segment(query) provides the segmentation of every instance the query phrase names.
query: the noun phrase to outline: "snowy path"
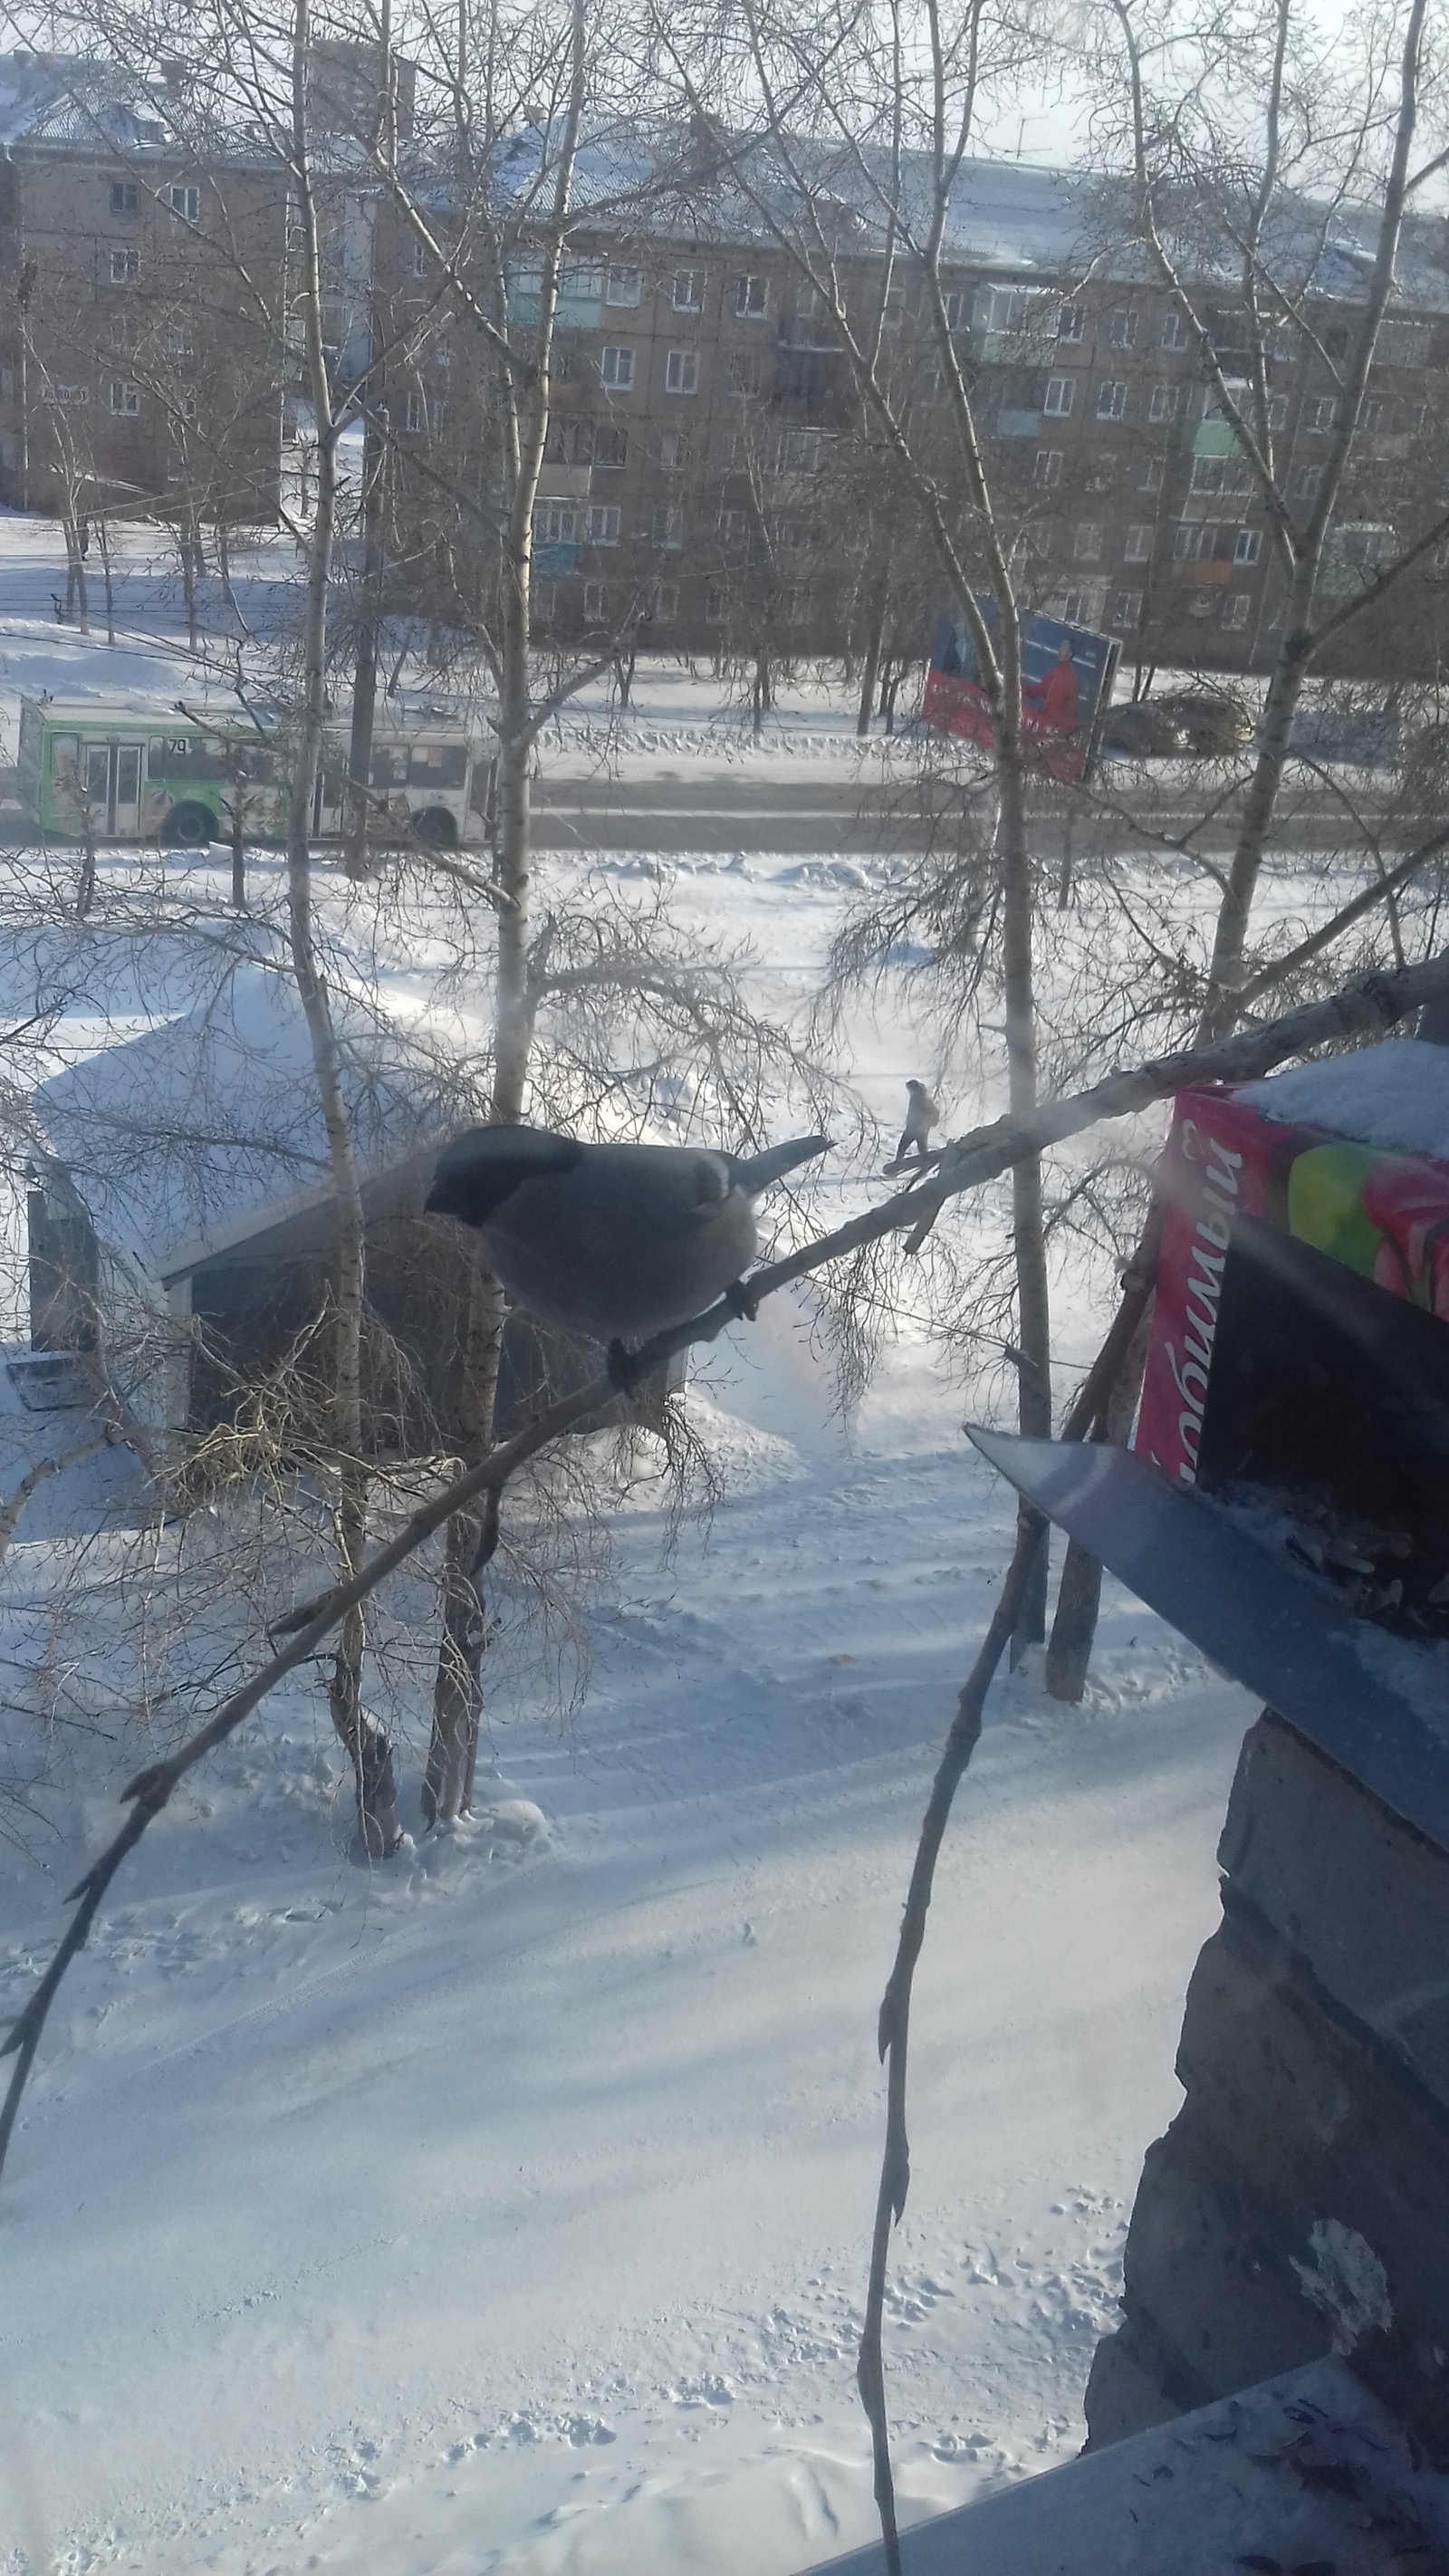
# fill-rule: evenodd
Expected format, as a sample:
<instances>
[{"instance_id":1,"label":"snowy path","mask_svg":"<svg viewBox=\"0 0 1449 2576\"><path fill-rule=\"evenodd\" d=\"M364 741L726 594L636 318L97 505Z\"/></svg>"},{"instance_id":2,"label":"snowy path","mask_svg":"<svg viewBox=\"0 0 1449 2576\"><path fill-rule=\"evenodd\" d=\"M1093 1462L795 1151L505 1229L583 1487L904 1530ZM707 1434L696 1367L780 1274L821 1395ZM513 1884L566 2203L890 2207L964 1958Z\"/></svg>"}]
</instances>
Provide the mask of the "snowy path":
<instances>
[{"instance_id":1,"label":"snowy path","mask_svg":"<svg viewBox=\"0 0 1449 2576\"><path fill-rule=\"evenodd\" d=\"M810 1470L721 1505L708 1548L687 1532L672 1574L661 1574L652 1513L622 1517L618 1611L598 1622L591 1696L572 1745L522 1719L500 1728L504 1789L545 1809L557 1847L520 1868L486 1856L517 1847L479 1827L370 1881L343 1860L320 1709L293 1701L152 1837L67 1994L0 2206L6 2316L0 2471L27 2484L67 2568L426 2571L727 2569L782 2576L871 2529L852 2354L880 2134L872 2023L929 1768L1001 1556L998 1497L963 1450L832 1459L823 1434ZM1171 2055L1188 1967L1214 1916L1213 1846L1246 1708L1129 1602L1115 1601L1095 1705L1060 1712L1025 1677L1002 1687L941 1875L913 2045L915 2187L896 2258L890 2365L905 2490L919 2509L1071 2452L1090 2349L1109 2317L1122 2226L1142 2148L1174 2109ZM56 1920L33 1886L5 1949L16 1966Z\"/></svg>"}]
</instances>

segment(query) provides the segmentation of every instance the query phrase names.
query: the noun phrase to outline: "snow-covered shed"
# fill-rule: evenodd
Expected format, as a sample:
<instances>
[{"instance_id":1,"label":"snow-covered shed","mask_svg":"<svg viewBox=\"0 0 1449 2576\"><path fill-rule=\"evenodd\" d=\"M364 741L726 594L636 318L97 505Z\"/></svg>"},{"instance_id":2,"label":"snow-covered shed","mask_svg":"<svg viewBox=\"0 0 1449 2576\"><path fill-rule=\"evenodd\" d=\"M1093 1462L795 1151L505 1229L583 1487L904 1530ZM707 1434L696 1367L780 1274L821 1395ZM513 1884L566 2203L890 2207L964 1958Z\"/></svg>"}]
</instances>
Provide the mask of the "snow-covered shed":
<instances>
[{"instance_id":1,"label":"snow-covered shed","mask_svg":"<svg viewBox=\"0 0 1449 2576\"><path fill-rule=\"evenodd\" d=\"M35 1351L84 1350L103 1340L111 1376L138 1422L159 1430L202 1426L232 1417L247 1388L305 1342L323 1309L335 1259L334 1199L325 1129L301 1003L286 966L255 955L222 961L176 1015L94 1053L38 1088L31 1100L39 1135L28 1208L30 1336ZM457 1445L457 1403L470 1252L460 1230L422 1214L434 1159L446 1136L483 1113L464 1057L426 1014L408 1023L361 992L331 994L367 1226L367 1307L364 1358L371 1444L381 1452ZM495 1419L507 1430L539 1396L565 1393L595 1375L598 1352L518 1313L505 1328Z\"/></svg>"},{"instance_id":2,"label":"snow-covered shed","mask_svg":"<svg viewBox=\"0 0 1449 2576\"><path fill-rule=\"evenodd\" d=\"M31 1339L36 1349L80 1349L103 1337L132 1410L159 1428L223 1415L236 1381L269 1364L318 1314L335 1254L334 1208L327 1143L304 1018L294 983L263 956L221 961L177 1015L90 1055L41 1086L32 1098L39 1138L29 1202ZM387 1338L399 1341L418 1404L446 1417L453 1346L444 1326L461 1301L463 1252L420 1212L436 1145L466 1115L467 1072L426 1023L410 1028L346 993L334 996L344 1087L361 1173L368 1228L370 1302Z\"/></svg>"}]
</instances>

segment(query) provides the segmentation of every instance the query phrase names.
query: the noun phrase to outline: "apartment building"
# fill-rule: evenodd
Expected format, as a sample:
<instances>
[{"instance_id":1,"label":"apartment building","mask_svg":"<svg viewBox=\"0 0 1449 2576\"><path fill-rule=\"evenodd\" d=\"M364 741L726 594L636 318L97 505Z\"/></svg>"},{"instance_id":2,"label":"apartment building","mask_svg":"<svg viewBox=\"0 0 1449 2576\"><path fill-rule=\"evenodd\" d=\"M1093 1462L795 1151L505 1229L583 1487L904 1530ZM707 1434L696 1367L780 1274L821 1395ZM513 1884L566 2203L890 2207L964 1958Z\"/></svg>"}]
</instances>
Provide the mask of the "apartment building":
<instances>
[{"instance_id":1,"label":"apartment building","mask_svg":"<svg viewBox=\"0 0 1449 2576\"><path fill-rule=\"evenodd\" d=\"M924 640L943 601L937 554L857 386L833 313L730 176L717 138L642 129L627 141L634 209L625 220L618 139L580 167L611 220L581 224L564 272L553 359L552 419L534 527L534 623L540 642L597 643L627 627L645 645L779 660L837 653L882 615ZM183 149L185 74L144 84L112 64L18 53L0 60L0 499L77 518L101 509L264 520L276 512L289 376L288 189L279 164L223 135ZM1281 634L1286 589L1252 480L1176 306L1105 231L1100 192L1075 174L978 162L963 168L943 249L943 300L1024 600L1118 635L1126 657L1229 671L1266 666ZM475 624L495 578L502 434L495 361L368 162L381 117L407 153L414 121L414 75L368 46L321 42L311 69L329 243L328 332L344 380L392 352L370 400L391 427L391 599L446 623ZM1323 583L1345 601L1422 523L1449 479L1449 281L1430 227L1408 228ZM859 330L879 328L884 367L914 453L965 519L940 337L908 265L884 286L875 200L830 173L841 295ZM1308 330L1287 323L1269 351L1269 423L1291 507L1309 509L1342 395L1335 377L1362 294L1367 239L1316 249ZM1446 563L1430 554L1383 614L1344 630L1341 667L1420 671L1438 667ZM506 269L508 316L527 344L541 275L522 228ZM1230 380L1248 369L1243 314L1210 283L1204 311ZM497 153L489 185L527 184L538 130L528 122ZM444 237L454 213L448 179L412 149L414 177Z\"/></svg>"},{"instance_id":2,"label":"apartment building","mask_svg":"<svg viewBox=\"0 0 1449 2576\"><path fill-rule=\"evenodd\" d=\"M859 624L879 564L917 595L925 628L941 576L857 388L831 314L788 253L722 187L624 231L581 233L565 271L557 324L553 421L535 525L535 623L539 636L578 643L634 617L646 641L699 651L766 638L774 656L838 652ZM1101 211L1074 174L975 163L964 171L942 265L946 311L986 454L995 502L1026 600L1120 636L1126 657L1229 671L1266 666L1278 645L1287 593L1251 477L1174 301L1090 237ZM1346 599L1422 519L1449 475L1449 286L1427 236L1400 259L1404 301L1384 327L1323 586ZM422 325L437 287L411 238L393 242L384 290L394 315L417 314L416 359L391 407L400 449L417 457L436 506L450 481L486 495L497 420L476 336ZM1295 510L1308 510L1342 395L1334 374L1363 292L1363 244L1348 243L1318 256L1307 331L1286 325L1269 354L1269 416L1276 462ZM890 285L881 344L916 454L954 483L941 346L908 268ZM1428 560L1372 634L1371 667L1434 668L1439 660L1441 565ZM862 326L874 317L883 275L865 219L838 270L848 311ZM1247 373L1245 321L1218 287L1208 289L1207 318L1230 381ZM429 558L465 618L488 568L465 544ZM510 319L525 330L537 309L538 269L521 254L509 273Z\"/></svg>"}]
</instances>

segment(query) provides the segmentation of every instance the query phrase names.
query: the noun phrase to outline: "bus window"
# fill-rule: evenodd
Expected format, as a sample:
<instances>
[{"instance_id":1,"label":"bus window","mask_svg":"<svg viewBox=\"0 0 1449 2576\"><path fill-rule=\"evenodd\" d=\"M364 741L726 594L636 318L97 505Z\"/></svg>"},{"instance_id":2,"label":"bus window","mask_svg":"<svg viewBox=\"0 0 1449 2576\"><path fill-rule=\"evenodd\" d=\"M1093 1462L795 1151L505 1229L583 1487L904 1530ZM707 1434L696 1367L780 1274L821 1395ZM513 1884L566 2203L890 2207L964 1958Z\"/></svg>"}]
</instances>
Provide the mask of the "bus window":
<instances>
[{"instance_id":1,"label":"bus window","mask_svg":"<svg viewBox=\"0 0 1449 2576\"><path fill-rule=\"evenodd\" d=\"M407 747L377 749L373 752L371 783L374 787L385 787L407 783L409 763Z\"/></svg>"},{"instance_id":2,"label":"bus window","mask_svg":"<svg viewBox=\"0 0 1449 2576\"><path fill-rule=\"evenodd\" d=\"M77 774L79 746L77 736L57 735L52 737L50 766L52 780L72 785Z\"/></svg>"},{"instance_id":3,"label":"bus window","mask_svg":"<svg viewBox=\"0 0 1449 2576\"><path fill-rule=\"evenodd\" d=\"M414 746L411 762L411 784L445 788L459 788L464 784L467 770L467 747L459 744L440 745Z\"/></svg>"}]
</instances>

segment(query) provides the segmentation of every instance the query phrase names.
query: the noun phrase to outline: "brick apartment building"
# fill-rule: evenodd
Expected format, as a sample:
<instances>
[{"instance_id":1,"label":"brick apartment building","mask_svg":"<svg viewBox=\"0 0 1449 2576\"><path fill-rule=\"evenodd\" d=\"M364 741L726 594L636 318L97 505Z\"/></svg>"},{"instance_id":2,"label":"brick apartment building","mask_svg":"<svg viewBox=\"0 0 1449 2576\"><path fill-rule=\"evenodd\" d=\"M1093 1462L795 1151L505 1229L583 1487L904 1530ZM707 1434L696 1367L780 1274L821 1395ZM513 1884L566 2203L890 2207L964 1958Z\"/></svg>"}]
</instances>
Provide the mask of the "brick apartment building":
<instances>
[{"instance_id":1,"label":"brick apartment building","mask_svg":"<svg viewBox=\"0 0 1449 2576\"><path fill-rule=\"evenodd\" d=\"M942 602L940 574L869 433L831 318L787 254L723 186L630 231L579 238L558 306L553 419L535 529L535 622L541 637L579 642L634 614L654 645L742 650L767 629L774 655L834 653L859 625L874 566L887 558L925 634ZM1121 637L1125 656L1228 671L1265 666L1275 652L1285 601L1261 506L1172 299L1090 238L1101 212L1074 174L979 163L963 169L943 265L947 315L971 385L1000 521L1013 544L1025 599ZM1323 580L1345 597L1433 511L1449 474L1449 284L1427 226L1403 245L1400 302L1386 325ZM439 527L442 484L460 483L487 506L496 419L475 336L425 323L436 288L410 239L381 226L379 284L393 316L416 310L415 356L390 403L399 451L418 455ZM1340 397L1330 362L1345 352L1366 269L1361 242L1326 249L1314 271L1310 332L1285 328L1270 358L1271 419L1280 470L1297 509L1310 501ZM940 351L922 313L922 285L906 271L892 289L885 329L893 387L910 403L913 441L923 458L946 450ZM1393 616L1349 631L1339 667L1432 671L1440 660L1442 561L1432 559L1396 592ZM461 618L487 561L461 534L422 548L434 601L453 584ZM880 266L868 248L840 263L847 309L864 316L879 292ZM1210 322L1230 380L1247 361L1242 314L1214 300ZM520 257L511 275L511 318L525 326L536 308L537 273Z\"/></svg>"},{"instance_id":2,"label":"brick apartment building","mask_svg":"<svg viewBox=\"0 0 1449 2576\"><path fill-rule=\"evenodd\" d=\"M286 190L276 163L225 138L203 156L180 145L166 82L147 87L112 64L21 53L0 60L0 497L14 505L74 515L165 509L184 490L203 516L267 520L277 512L281 408L279 365L286 255Z\"/></svg>"},{"instance_id":3,"label":"brick apartment building","mask_svg":"<svg viewBox=\"0 0 1449 2576\"><path fill-rule=\"evenodd\" d=\"M558 307L552 422L535 526L534 622L541 641L603 639L629 619L652 646L795 658L857 646L872 597L920 647L944 602L938 564L862 410L831 316L699 139L660 130L628 138L637 213L588 229L588 190L618 206L619 142L581 154L582 216ZM183 494L201 518L266 519L275 515L288 376L287 187L279 165L228 137L205 151L180 149L179 71L148 86L108 64L15 54L0 61L0 498L27 508L168 511ZM963 167L944 248L945 301L1025 600L1120 636L1125 656L1230 671L1264 666L1275 650L1285 602L1262 511L1172 302L1103 231L1100 188L1071 173L979 162ZM392 431L393 602L467 628L495 579L500 441L492 363L365 161L381 62L370 47L318 46L312 80L317 126L331 136L330 335L344 376L385 336L396 348L381 397ZM1344 598L1438 506L1449 472L1449 281L1433 226L1408 229L1324 581ZM1331 363L1347 346L1370 244L1344 236L1317 255L1308 332L1286 327L1269 361L1273 435L1290 500L1307 505L1339 399ZM938 349L909 269L891 287L882 342L917 453L954 488ZM1440 662L1443 565L1429 557L1382 619L1348 629L1342 667L1426 673ZM873 200L842 204L846 307L865 315L881 284ZM526 335L539 285L524 239L508 268L510 318ZM1246 359L1241 314L1218 302L1210 323L1230 376ZM495 156L500 183L537 165L527 125ZM413 76L400 64L391 83L400 144L412 133ZM419 161L414 177L447 230L447 179Z\"/></svg>"}]
</instances>

